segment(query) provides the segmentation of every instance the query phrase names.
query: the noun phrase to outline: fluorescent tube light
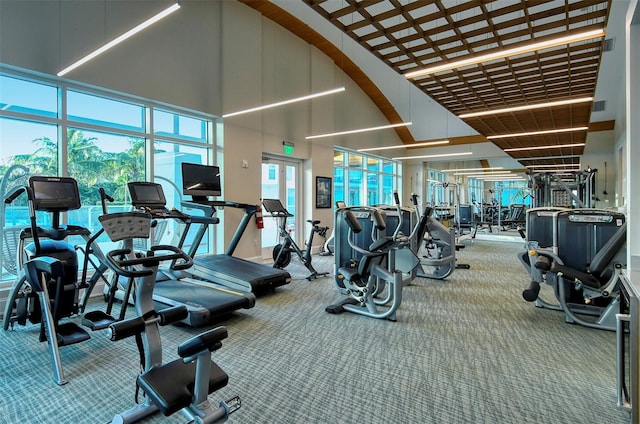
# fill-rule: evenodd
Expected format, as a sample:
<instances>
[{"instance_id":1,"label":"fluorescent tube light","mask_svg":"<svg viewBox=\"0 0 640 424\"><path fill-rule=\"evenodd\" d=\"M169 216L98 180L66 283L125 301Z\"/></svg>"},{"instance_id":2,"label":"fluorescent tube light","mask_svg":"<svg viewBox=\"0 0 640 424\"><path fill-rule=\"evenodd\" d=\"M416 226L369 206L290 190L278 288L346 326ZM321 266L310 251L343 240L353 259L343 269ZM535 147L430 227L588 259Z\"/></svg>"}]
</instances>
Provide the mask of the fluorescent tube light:
<instances>
[{"instance_id":1,"label":"fluorescent tube light","mask_svg":"<svg viewBox=\"0 0 640 424\"><path fill-rule=\"evenodd\" d=\"M529 171L534 172L540 172L557 174L568 173L579 172L582 170L580 169L556 169L552 170L548 169L532 169Z\"/></svg>"},{"instance_id":2,"label":"fluorescent tube light","mask_svg":"<svg viewBox=\"0 0 640 424\"><path fill-rule=\"evenodd\" d=\"M529 132L521 133L516 133L497 135L487 136L486 139L493 139L508 138L524 136L548 134L570 132L588 130L588 127L584 126L585 127L578 127L558 129L538 131Z\"/></svg>"},{"instance_id":3,"label":"fluorescent tube light","mask_svg":"<svg viewBox=\"0 0 640 424\"><path fill-rule=\"evenodd\" d=\"M530 165L524 166L527 168L551 168L570 167L568 166L574 167L581 168L581 164L577 163L579 164L559 164L539 165Z\"/></svg>"},{"instance_id":4,"label":"fluorescent tube light","mask_svg":"<svg viewBox=\"0 0 640 424\"><path fill-rule=\"evenodd\" d=\"M445 173L450 172L456 172L473 171L477 171L496 170L501 170L504 168L502 167L490 167L488 168L472 168L454 169L444 170L440 171Z\"/></svg>"},{"instance_id":5,"label":"fluorescent tube light","mask_svg":"<svg viewBox=\"0 0 640 424\"><path fill-rule=\"evenodd\" d=\"M174 12L180 8L180 4L176 3L175 4L152 17L111 41L89 54L57 73L57 76L62 76L73 70L108 50L129 38L139 32Z\"/></svg>"},{"instance_id":6,"label":"fluorescent tube light","mask_svg":"<svg viewBox=\"0 0 640 424\"><path fill-rule=\"evenodd\" d=\"M469 155L474 154L471 152L461 152L457 153L438 154L430 155L409 156L403 157L395 157L391 159L393 160L417 159L430 158L436 158L445 157L458 156Z\"/></svg>"},{"instance_id":7,"label":"fluorescent tube light","mask_svg":"<svg viewBox=\"0 0 640 424\"><path fill-rule=\"evenodd\" d=\"M467 113L459 115L457 116L462 119L466 118L490 115L499 114L518 111L529 110L548 107L552 107L573 104L593 101L593 97L586 97L584 98L572 99L552 102L548 102L544 103L519 106L501 109L489 110L479 112Z\"/></svg>"},{"instance_id":8,"label":"fluorescent tube light","mask_svg":"<svg viewBox=\"0 0 640 424\"><path fill-rule=\"evenodd\" d=\"M532 158L526 158L518 159L521 161L543 160L546 159L560 159L577 158L581 156L579 155L557 155L553 156L538 157Z\"/></svg>"},{"instance_id":9,"label":"fluorescent tube light","mask_svg":"<svg viewBox=\"0 0 640 424\"><path fill-rule=\"evenodd\" d=\"M323 96L337 93L345 91L345 87L341 87L333 89L300 97L299 97L274 103L251 108L235 112L224 114L221 117L226 118L243 114L267 109L285 105L293 103L307 100Z\"/></svg>"},{"instance_id":10,"label":"fluorescent tube light","mask_svg":"<svg viewBox=\"0 0 640 424\"><path fill-rule=\"evenodd\" d=\"M439 72L459 68L465 66L477 64L489 61L508 57L525 53L553 47L594 38L602 37L606 34L604 29L599 29L576 34L571 36L565 36L541 42L537 42L509 49L501 49L495 52L430 67L420 70L410 72L404 75L408 79L433 74Z\"/></svg>"},{"instance_id":11,"label":"fluorescent tube light","mask_svg":"<svg viewBox=\"0 0 640 424\"><path fill-rule=\"evenodd\" d=\"M511 174L512 172L508 170L502 170L504 171L499 171L479 172L471 171L473 172L457 172L452 175L458 176L465 175L469 176L480 175L496 175L507 174Z\"/></svg>"},{"instance_id":12,"label":"fluorescent tube light","mask_svg":"<svg viewBox=\"0 0 640 424\"><path fill-rule=\"evenodd\" d=\"M443 140L441 141L436 141L420 143L407 144L403 145L389 146L385 147L371 148L358 149L357 152L363 152L394 149L400 148L419 147L424 147L428 146L437 145L448 144L450 140Z\"/></svg>"},{"instance_id":13,"label":"fluorescent tube light","mask_svg":"<svg viewBox=\"0 0 640 424\"><path fill-rule=\"evenodd\" d=\"M404 122L406 123L393 124L382 126L366 128L339 132L323 134L308 136L305 137L305 139L312 139L335 136L351 134L379 130L392 128L412 125L412 122Z\"/></svg>"},{"instance_id":14,"label":"fluorescent tube light","mask_svg":"<svg viewBox=\"0 0 640 424\"><path fill-rule=\"evenodd\" d=\"M516 148L512 148L504 149L505 152L521 151L532 150L538 150L558 148L580 147L586 145L586 143L574 143L572 144L554 145L550 145L530 147ZM530 160L534 160L538 158L533 158Z\"/></svg>"}]
</instances>

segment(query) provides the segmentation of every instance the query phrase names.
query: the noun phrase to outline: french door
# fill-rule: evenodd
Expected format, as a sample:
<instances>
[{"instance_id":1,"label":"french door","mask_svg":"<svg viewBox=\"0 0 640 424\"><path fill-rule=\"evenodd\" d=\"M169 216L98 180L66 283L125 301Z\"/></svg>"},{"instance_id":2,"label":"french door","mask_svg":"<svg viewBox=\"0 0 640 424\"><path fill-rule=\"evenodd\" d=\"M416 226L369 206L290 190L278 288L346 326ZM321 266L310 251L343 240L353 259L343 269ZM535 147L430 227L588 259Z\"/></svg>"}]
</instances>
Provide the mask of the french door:
<instances>
[{"instance_id":1,"label":"french door","mask_svg":"<svg viewBox=\"0 0 640 424\"><path fill-rule=\"evenodd\" d=\"M302 212L298 199L298 192L300 173L300 163L298 162L277 157L264 156L262 160L262 186L261 193L263 199L279 199L283 205L293 216L286 219L286 227L296 242L301 239L300 235ZM262 231L262 253L263 259L272 259L273 247L279 243L278 220L270 216L263 208L264 229Z\"/></svg>"}]
</instances>

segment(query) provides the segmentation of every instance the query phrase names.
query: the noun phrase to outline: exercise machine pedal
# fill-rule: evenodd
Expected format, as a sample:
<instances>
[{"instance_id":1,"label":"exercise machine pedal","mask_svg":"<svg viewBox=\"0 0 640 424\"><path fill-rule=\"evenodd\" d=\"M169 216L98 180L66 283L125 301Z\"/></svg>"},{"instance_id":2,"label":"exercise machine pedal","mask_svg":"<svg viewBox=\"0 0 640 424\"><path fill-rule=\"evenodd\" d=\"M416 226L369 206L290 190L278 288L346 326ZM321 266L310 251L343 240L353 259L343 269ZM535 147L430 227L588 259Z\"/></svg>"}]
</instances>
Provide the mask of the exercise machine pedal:
<instances>
[{"instance_id":1,"label":"exercise machine pedal","mask_svg":"<svg viewBox=\"0 0 640 424\"><path fill-rule=\"evenodd\" d=\"M325 309L326 312L333 314L339 314L345 311L344 307L343 306L347 304L355 305L359 305L358 301L352 298L348 298L336 304L327 306Z\"/></svg>"},{"instance_id":2,"label":"exercise machine pedal","mask_svg":"<svg viewBox=\"0 0 640 424\"><path fill-rule=\"evenodd\" d=\"M90 335L84 330L76 324L71 322L67 322L65 323L59 324L56 330L56 334L57 342L59 346L65 346L78 343L86 340L90 339Z\"/></svg>"},{"instance_id":3,"label":"exercise machine pedal","mask_svg":"<svg viewBox=\"0 0 640 424\"><path fill-rule=\"evenodd\" d=\"M102 330L108 328L110 324L114 323L117 320L110 315L102 311L96 311L92 311L85 314L82 319L82 325L94 331Z\"/></svg>"}]
</instances>

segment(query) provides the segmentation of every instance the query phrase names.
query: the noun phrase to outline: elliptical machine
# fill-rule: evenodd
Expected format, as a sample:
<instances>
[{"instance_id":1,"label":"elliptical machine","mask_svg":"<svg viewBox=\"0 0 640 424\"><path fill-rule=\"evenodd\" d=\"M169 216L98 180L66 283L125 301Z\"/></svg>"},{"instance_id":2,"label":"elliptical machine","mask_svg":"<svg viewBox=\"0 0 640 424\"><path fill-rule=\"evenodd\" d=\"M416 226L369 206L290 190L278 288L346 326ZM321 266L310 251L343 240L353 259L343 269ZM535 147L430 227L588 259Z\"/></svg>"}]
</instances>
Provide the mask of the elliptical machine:
<instances>
[{"instance_id":1,"label":"elliptical machine","mask_svg":"<svg viewBox=\"0 0 640 424\"><path fill-rule=\"evenodd\" d=\"M192 259L181 249L168 245L154 245L145 253L133 251L133 238L148 238L151 226L151 214L139 212L126 212L103 215L98 218L112 241L124 241L124 247L107 253L107 265L118 275L129 279L129 286L135 286L135 308L138 316L109 325L111 341L117 341L134 335L139 349L142 372L137 379L137 386L143 389L146 396L145 402L113 417L112 424L134 423L159 411L167 417L180 410L190 423L201 424L225 422L229 415L241 407L240 397L235 397L214 407L208 400L208 394L227 386L228 376L211 358L211 352L220 348L228 330L222 326L214 328L189 339L178 346L178 358L167 363L162 362L162 345L159 327L182 320L188 316L187 308L183 305L156 311L152 299L159 263L171 260L174 269L186 269L192 266Z\"/></svg>"},{"instance_id":2,"label":"elliptical machine","mask_svg":"<svg viewBox=\"0 0 640 424\"><path fill-rule=\"evenodd\" d=\"M310 281L328 275L328 272L317 272L312 264L312 258L311 251L313 239L315 233L326 235L328 227L319 227L320 220L307 220L312 226L304 251L302 251L294 241L286 227L287 218L294 216L283 206L279 199L262 199L262 202L267 212L271 214L278 222L279 235L281 242L274 247L272 255L274 261L273 268L284 269L291 261L292 252L296 253L306 268L310 271L310 275L305 278Z\"/></svg>"},{"instance_id":3,"label":"elliptical machine","mask_svg":"<svg viewBox=\"0 0 640 424\"><path fill-rule=\"evenodd\" d=\"M16 324L26 325L27 321L40 325L39 341L48 343L53 369L53 379L56 384L62 385L67 383L63 370L59 348L91 339L89 333L72 321L60 322L84 311L85 302L79 303L79 292L84 289L86 299L94 286L86 283L86 274L78 281L79 262L75 247L66 241L67 237L78 236L91 240L88 228L76 225L65 225L61 223L61 213L81 208L78 185L75 179L68 177L31 176L28 186L16 188L4 201L9 204L16 200L22 193L26 193L29 207L30 226L21 231L18 251L19 273L8 294L3 319L3 329L7 330ZM93 311L83 315L83 324L94 330L104 329L116 319L103 311ZM50 227L38 226L36 211L50 212ZM98 253L100 247L96 247L92 254ZM29 239L33 241L25 246L25 242Z\"/></svg>"}]
</instances>

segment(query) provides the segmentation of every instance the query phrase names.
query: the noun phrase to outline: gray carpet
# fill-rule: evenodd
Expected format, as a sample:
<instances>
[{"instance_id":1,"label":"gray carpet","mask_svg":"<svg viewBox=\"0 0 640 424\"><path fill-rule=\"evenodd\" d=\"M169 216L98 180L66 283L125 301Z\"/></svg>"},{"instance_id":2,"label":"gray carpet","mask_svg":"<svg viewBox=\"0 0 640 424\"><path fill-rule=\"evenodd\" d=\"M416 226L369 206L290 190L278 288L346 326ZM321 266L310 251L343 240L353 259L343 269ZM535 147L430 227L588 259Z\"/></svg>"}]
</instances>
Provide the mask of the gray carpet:
<instances>
[{"instance_id":1,"label":"gray carpet","mask_svg":"<svg viewBox=\"0 0 640 424\"><path fill-rule=\"evenodd\" d=\"M404 289L404 299L395 322L377 320L352 314L330 315L323 308L340 299L331 277L311 282L304 280L307 271L295 261L288 267L295 281L271 294L259 297L255 308L233 314L221 323L228 327L229 337L213 357L230 376L229 386L209 397L214 401L240 395L243 407L229 419L236 423L590 423L629 423L629 414L616 408L615 377L615 334L566 324L561 313L537 308L521 299L520 292L529 279L515 256L522 244L478 240L459 253L460 261L471 264L471 270L456 270L447 282L419 279ZM0 333L0 421L7 423L108 423L114 414L134 406L134 383L139 365L134 340L110 342L104 332L98 332L86 343L61 348L68 385L60 387L52 383L50 362L45 344L38 344L36 326ZM164 326L165 359L174 359L177 344L199 330ZM332 257L313 257L319 271L333 271ZM157 416L143 422L184 422L181 414L168 418ZM98 308L104 306L97 299L92 306Z\"/></svg>"}]
</instances>

